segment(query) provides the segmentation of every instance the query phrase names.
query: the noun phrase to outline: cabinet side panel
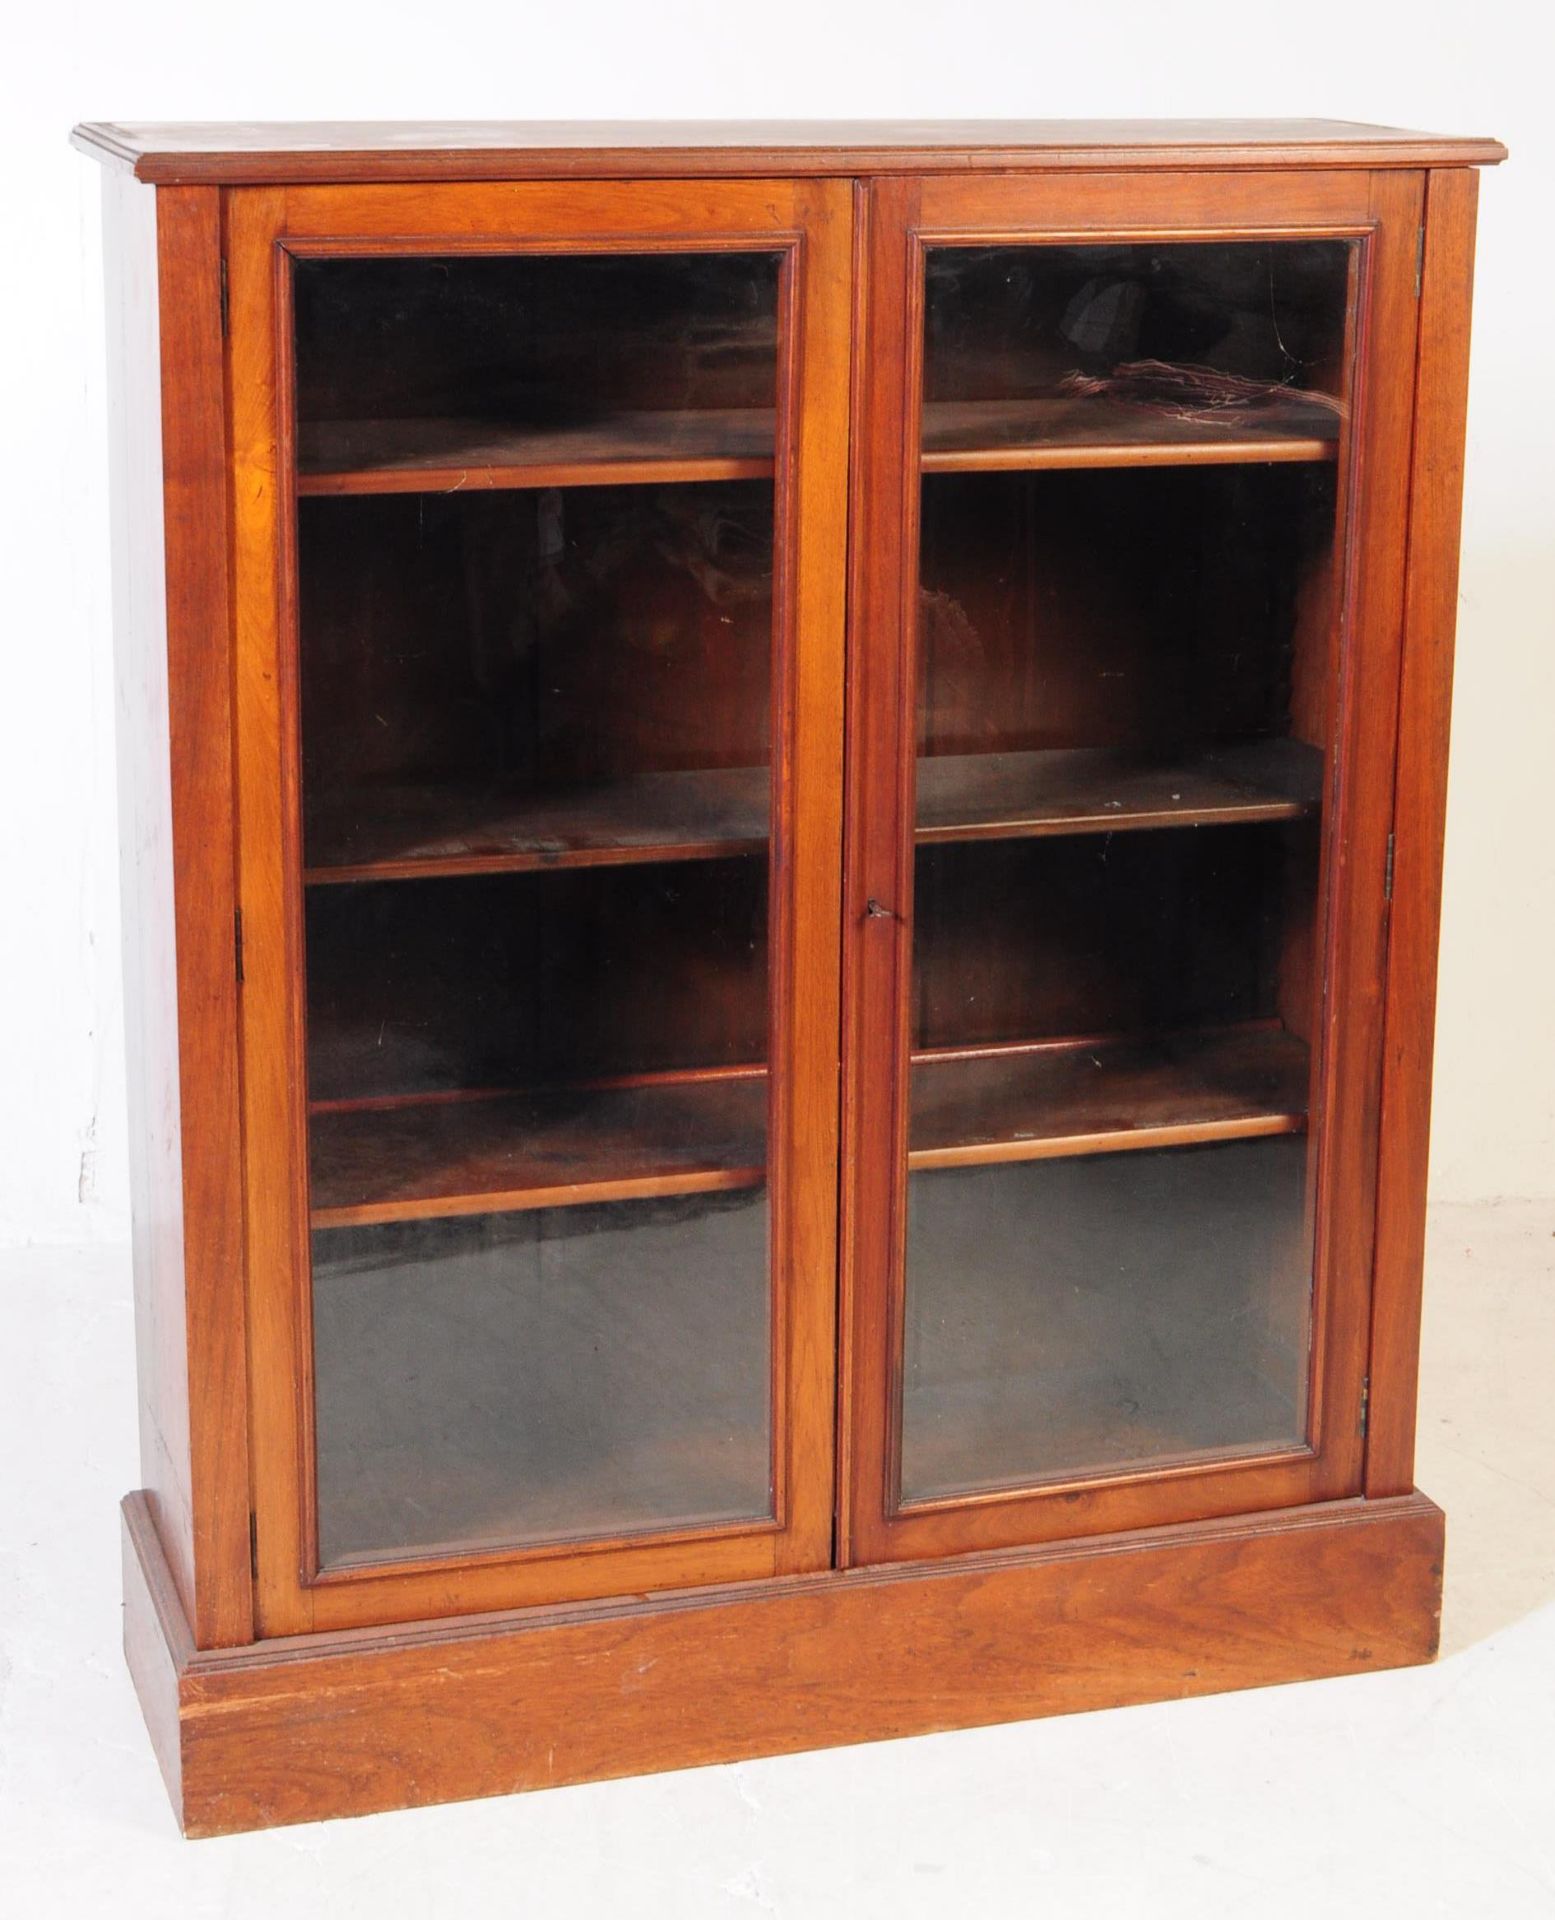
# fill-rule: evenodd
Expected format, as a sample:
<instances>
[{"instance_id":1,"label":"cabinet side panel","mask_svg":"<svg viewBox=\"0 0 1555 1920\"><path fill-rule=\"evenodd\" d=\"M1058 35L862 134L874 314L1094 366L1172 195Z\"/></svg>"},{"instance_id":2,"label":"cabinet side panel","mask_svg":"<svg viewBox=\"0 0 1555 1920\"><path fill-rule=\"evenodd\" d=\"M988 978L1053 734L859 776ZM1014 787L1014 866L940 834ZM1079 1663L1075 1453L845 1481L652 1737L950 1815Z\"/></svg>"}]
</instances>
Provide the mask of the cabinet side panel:
<instances>
[{"instance_id":1,"label":"cabinet side panel","mask_svg":"<svg viewBox=\"0 0 1555 1920\"><path fill-rule=\"evenodd\" d=\"M185 188L158 193L158 250L162 316L161 357L175 922L177 949L187 1332L190 1358L190 1427L196 1572L193 1634L199 1648L245 1643L254 1637L250 1561L237 1005L234 763L232 721L227 423L222 315L222 208L218 192Z\"/></svg>"},{"instance_id":2,"label":"cabinet side panel","mask_svg":"<svg viewBox=\"0 0 1555 1920\"><path fill-rule=\"evenodd\" d=\"M1468 376L1471 290L1478 177L1471 169L1448 169L1428 175L1422 264L1398 759L1394 817L1395 849L1388 971L1366 1492L1373 1497L1405 1492L1412 1486L1442 866Z\"/></svg>"},{"instance_id":3,"label":"cabinet side panel","mask_svg":"<svg viewBox=\"0 0 1555 1920\"><path fill-rule=\"evenodd\" d=\"M152 190L115 175L105 179L121 871L137 1339L143 1473L158 1534L198 1645L238 1645L253 1637L248 1568L248 1485L241 1290L229 659L227 607L225 414L220 311L220 204L216 189Z\"/></svg>"},{"instance_id":4,"label":"cabinet side panel","mask_svg":"<svg viewBox=\"0 0 1555 1920\"><path fill-rule=\"evenodd\" d=\"M142 1474L151 1513L186 1615L193 1616L193 1532L183 1280L184 1240L179 1150L180 1104L177 1068L170 775L167 756L168 712L155 191L112 173L103 180L116 692L116 738L132 1229Z\"/></svg>"}]
</instances>

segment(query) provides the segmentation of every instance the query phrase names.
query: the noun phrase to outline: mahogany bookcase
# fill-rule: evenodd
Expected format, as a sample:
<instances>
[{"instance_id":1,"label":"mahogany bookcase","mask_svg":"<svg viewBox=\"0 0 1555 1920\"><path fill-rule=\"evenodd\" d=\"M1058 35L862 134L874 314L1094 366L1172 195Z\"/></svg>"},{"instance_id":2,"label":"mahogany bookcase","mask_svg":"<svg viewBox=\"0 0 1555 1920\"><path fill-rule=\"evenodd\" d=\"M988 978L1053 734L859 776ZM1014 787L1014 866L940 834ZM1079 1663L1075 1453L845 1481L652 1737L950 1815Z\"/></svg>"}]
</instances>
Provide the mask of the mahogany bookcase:
<instances>
[{"instance_id":1,"label":"mahogany bookcase","mask_svg":"<svg viewBox=\"0 0 1555 1920\"><path fill-rule=\"evenodd\" d=\"M1319 121L1107 124L82 126L76 142L105 164L122 829L143 1488L124 1503L127 1659L184 1829L205 1833L1422 1661L1436 1649L1443 1523L1412 1470L1433 1003L1475 196L1498 144Z\"/></svg>"}]
</instances>

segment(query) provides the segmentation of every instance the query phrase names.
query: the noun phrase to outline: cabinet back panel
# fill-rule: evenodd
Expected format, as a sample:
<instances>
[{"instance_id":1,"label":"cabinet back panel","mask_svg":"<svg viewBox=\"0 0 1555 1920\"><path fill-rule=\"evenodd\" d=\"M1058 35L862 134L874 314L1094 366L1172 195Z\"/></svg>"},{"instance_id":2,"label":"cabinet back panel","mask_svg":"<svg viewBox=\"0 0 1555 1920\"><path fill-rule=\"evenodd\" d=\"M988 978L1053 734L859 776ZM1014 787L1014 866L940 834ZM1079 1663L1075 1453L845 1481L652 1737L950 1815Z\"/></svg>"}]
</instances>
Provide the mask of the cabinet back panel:
<instances>
[{"instance_id":1,"label":"cabinet back panel","mask_svg":"<svg viewBox=\"0 0 1555 1920\"><path fill-rule=\"evenodd\" d=\"M580 781L652 771L765 764L768 759L773 527L770 484L752 483L304 500L300 512L301 659L305 798L316 801L347 788L447 782L467 789Z\"/></svg>"},{"instance_id":2,"label":"cabinet back panel","mask_svg":"<svg viewBox=\"0 0 1555 1920\"><path fill-rule=\"evenodd\" d=\"M1180 748L1294 730L1316 743L1324 674L1297 663L1297 648L1327 649L1330 623L1303 614L1313 597L1324 598L1336 510L1333 467L1312 465L930 476L923 484L918 705L920 751L928 754L1077 747ZM1319 681L1301 716L1292 714L1292 685Z\"/></svg>"},{"instance_id":3,"label":"cabinet back panel","mask_svg":"<svg viewBox=\"0 0 1555 1920\"><path fill-rule=\"evenodd\" d=\"M302 421L464 415L536 425L574 421L629 408L770 408L774 406L779 272L776 254L696 252L670 255L572 254L299 261L295 277L298 409Z\"/></svg>"},{"instance_id":4,"label":"cabinet back panel","mask_svg":"<svg viewBox=\"0 0 1555 1920\"><path fill-rule=\"evenodd\" d=\"M1282 889L1294 855L1314 830L1300 823L1292 828L1228 827L938 846L919 850L915 884L915 1047L958 1046L1114 1032L1159 1032L1201 1024L1233 1023L1276 1016Z\"/></svg>"},{"instance_id":5,"label":"cabinet back panel","mask_svg":"<svg viewBox=\"0 0 1555 1920\"><path fill-rule=\"evenodd\" d=\"M330 1100L541 1083L660 1070L758 1063L766 1057L766 862L753 858L648 868L604 869L373 884L311 890L307 907L310 1096Z\"/></svg>"}]
</instances>

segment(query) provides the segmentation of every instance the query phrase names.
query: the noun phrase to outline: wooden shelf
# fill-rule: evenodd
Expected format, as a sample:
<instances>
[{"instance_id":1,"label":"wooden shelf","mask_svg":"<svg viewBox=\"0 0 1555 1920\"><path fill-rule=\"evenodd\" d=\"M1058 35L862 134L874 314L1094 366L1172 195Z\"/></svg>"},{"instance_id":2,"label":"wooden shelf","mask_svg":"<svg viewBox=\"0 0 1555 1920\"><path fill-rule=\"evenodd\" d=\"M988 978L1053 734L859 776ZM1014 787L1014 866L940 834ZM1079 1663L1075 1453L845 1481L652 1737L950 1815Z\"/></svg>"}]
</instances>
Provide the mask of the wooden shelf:
<instances>
[{"instance_id":1,"label":"wooden shelf","mask_svg":"<svg viewBox=\"0 0 1555 1920\"><path fill-rule=\"evenodd\" d=\"M365 880L525 871L562 866L615 865L710 859L764 848L768 835L770 772L764 767L653 773L588 787L499 795L439 787L372 789L329 797L308 818L306 882L315 885Z\"/></svg>"},{"instance_id":2,"label":"wooden shelf","mask_svg":"<svg viewBox=\"0 0 1555 1920\"><path fill-rule=\"evenodd\" d=\"M1122 751L1085 749L922 757L918 762L916 839L920 843L1137 830L1160 827L1295 819L1315 810L1321 798L1323 754L1306 743L1277 739L1239 745L1179 761L1150 760Z\"/></svg>"},{"instance_id":3,"label":"wooden shelf","mask_svg":"<svg viewBox=\"0 0 1555 1920\"><path fill-rule=\"evenodd\" d=\"M1295 1132L1304 1129L1308 1100L1308 1050L1302 1042L1276 1027L1243 1027L1144 1040L1065 1041L1031 1047L933 1053L914 1057L910 1165L914 1170L1173 1146Z\"/></svg>"},{"instance_id":4,"label":"wooden shelf","mask_svg":"<svg viewBox=\"0 0 1555 1920\"><path fill-rule=\"evenodd\" d=\"M768 844L770 774L761 767L657 773L591 787L502 796L440 787L373 789L324 799L308 817L306 880L309 885L591 866L714 859L759 851ZM1291 819L1315 810L1320 797L1323 760L1320 751L1297 741L1270 740L1217 751L1182 762L1162 762L1106 749L927 757L918 761L918 842L927 843Z\"/></svg>"},{"instance_id":5,"label":"wooden shelf","mask_svg":"<svg viewBox=\"0 0 1555 1920\"><path fill-rule=\"evenodd\" d=\"M312 422L300 429L298 493L324 495L519 489L770 478L774 470L774 415L764 408L687 411L632 411L572 426L530 427L469 420L426 418Z\"/></svg>"},{"instance_id":6,"label":"wooden shelf","mask_svg":"<svg viewBox=\"0 0 1555 1920\"><path fill-rule=\"evenodd\" d=\"M925 473L1323 461L1336 457L1340 422L1336 412L1320 400L1292 392L1258 408L1226 409L1223 418L1202 413L1189 420L1105 396L1042 396L1012 399L928 402L924 408L921 463Z\"/></svg>"},{"instance_id":7,"label":"wooden shelf","mask_svg":"<svg viewBox=\"0 0 1555 1920\"><path fill-rule=\"evenodd\" d=\"M769 409L629 411L574 425L536 427L448 417L305 422L299 433L298 492L308 496L592 486L772 478L776 419ZM1265 406L1183 419L1105 396L1061 396L927 403L923 419L922 464L925 473L947 472L1322 461L1336 457L1340 421L1335 411L1318 399L1291 392Z\"/></svg>"},{"instance_id":8,"label":"wooden shelf","mask_svg":"<svg viewBox=\"0 0 1555 1920\"><path fill-rule=\"evenodd\" d=\"M325 1109L310 1115L311 1219L315 1228L680 1195L757 1186L764 1180L766 1075L756 1072L611 1086L465 1096Z\"/></svg>"},{"instance_id":9,"label":"wooden shelf","mask_svg":"<svg viewBox=\"0 0 1555 1920\"><path fill-rule=\"evenodd\" d=\"M765 1180L766 1074L753 1070L611 1086L428 1099L319 1109L310 1118L312 1225L330 1227L750 1188ZM1300 1131L1306 1123L1308 1058L1304 1044L1278 1029L1259 1027L1180 1035L1162 1040L1070 1041L914 1057L910 1167L923 1169L1191 1144Z\"/></svg>"}]
</instances>

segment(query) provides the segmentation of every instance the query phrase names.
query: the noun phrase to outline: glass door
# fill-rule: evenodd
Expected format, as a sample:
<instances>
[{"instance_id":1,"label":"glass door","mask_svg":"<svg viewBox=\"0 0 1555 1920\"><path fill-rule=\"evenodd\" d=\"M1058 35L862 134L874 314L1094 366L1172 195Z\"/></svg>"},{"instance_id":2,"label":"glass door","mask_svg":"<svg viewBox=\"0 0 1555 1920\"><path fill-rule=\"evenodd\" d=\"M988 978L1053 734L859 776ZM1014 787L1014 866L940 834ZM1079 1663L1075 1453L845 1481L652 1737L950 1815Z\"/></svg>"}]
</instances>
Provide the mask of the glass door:
<instances>
[{"instance_id":1,"label":"glass door","mask_svg":"<svg viewBox=\"0 0 1555 1920\"><path fill-rule=\"evenodd\" d=\"M829 188L754 222L737 194L723 211L617 189L594 212L645 230L581 232L548 235L546 196L484 195L501 230L383 245L352 204L291 196L277 309L282 693L287 892L277 933L292 953L295 1195L296 1575L277 1551L272 1612L343 1620L463 1606L625 1591L826 1564L830 1548L830 1219L814 1193L834 1166L836 909L813 907L837 860L840 732L840 561L797 536L843 500L843 468L817 438L845 407L846 342L806 338L845 287L846 238Z\"/></svg>"},{"instance_id":2,"label":"glass door","mask_svg":"<svg viewBox=\"0 0 1555 1920\"><path fill-rule=\"evenodd\" d=\"M1311 231L1272 232L1224 186L1205 220L1162 220L1171 196L1110 232L1009 232L1018 184L991 210L970 190L926 182L916 217L903 189L885 189L875 272L898 234L903 348L910 461L893 489L904 580L895 673L861 665L861 732L892 774L858 822L866 898L855 903L855 1031L893 1058L859 1085L854 1273L861 1423L850 1530L858 1559L1086 1532L1348 1491L1358 1470L1368 1251L1354 1229L1374 1146L1366 1100L1378 1063L1349 1028L1379 977L1386 876L1357 866L1360 796L1388 765L1346 727L1361 647L1395 640L1369 627L1346 556L1365 509L1355 490L1369 426L1371 467L1402 457L1370 419L1359 342L1391 263L1392 226L1343 182ZM884 595L866 610L865 648L890 644Z\"/></svg>"}]
</instances>

